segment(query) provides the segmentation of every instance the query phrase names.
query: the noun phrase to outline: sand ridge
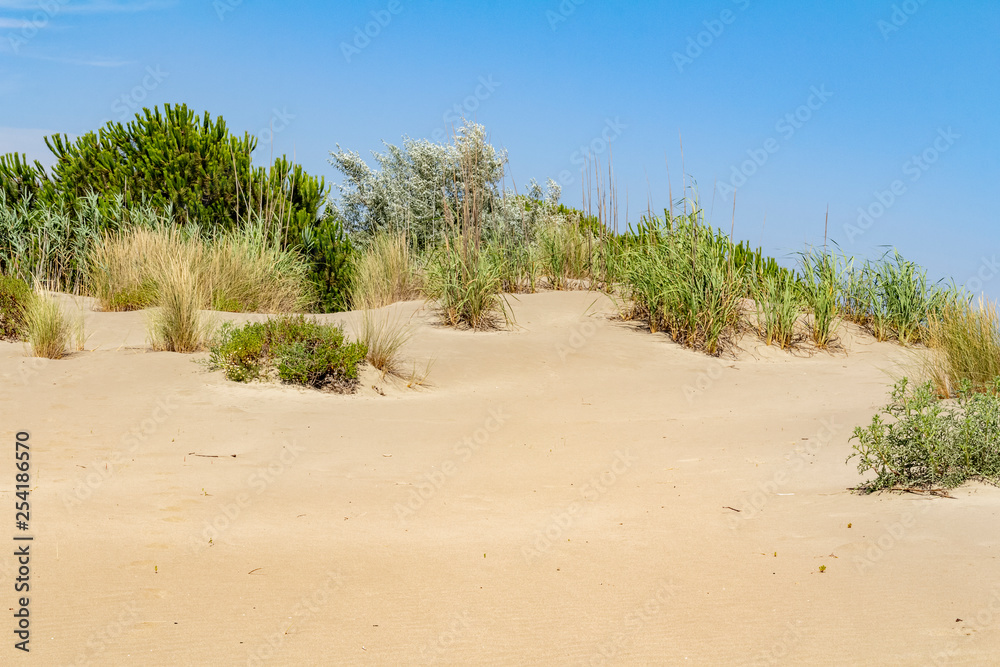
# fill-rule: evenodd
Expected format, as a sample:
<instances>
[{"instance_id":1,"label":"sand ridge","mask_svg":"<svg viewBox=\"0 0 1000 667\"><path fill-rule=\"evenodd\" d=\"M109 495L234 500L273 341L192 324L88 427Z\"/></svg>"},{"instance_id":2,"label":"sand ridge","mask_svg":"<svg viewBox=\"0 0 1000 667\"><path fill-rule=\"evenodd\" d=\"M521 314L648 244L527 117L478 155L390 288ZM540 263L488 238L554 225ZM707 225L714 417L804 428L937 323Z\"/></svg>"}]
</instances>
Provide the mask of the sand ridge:
<instances>
[{"instance_id":1,"label":"sand ridge","mask_svg":"<svg viewBox=\"0 0 1000 667\"><path fill-rule=\"evenodd\" d=\"M851 432L881 406L906 351L844 330L845 352L792 355L749 343L737 358L710 359L614 318L614 304L594 292L548 292L511 299L517 325L503 332L474 333L441 327L429 307L413 301L388 308L415 327L405 355L421 363L433 360L427 389L410 390L367 373L358 395L342 396L282 386L234 384L194 361L207 357L148 351L142 313L100 313L82 299L88 333L87 350L58 361L28 359L19 343L0 343L0 400L4 438L26 428L35 442L33 630L30 660L4 646L4 664L874 664L989 664L1000 651L1000 592L995 531L1000 491L983 485L963 486L948 499L901 495L858 496L847 491L861 480L847 459ZM11 558L0 559L0 588L10 591ZM0 501L11 506L12 476L0 475ZM321 316L352 329L358 313ZM216 315L240 321L259 316Z\"/></svg>"}]
</instances>

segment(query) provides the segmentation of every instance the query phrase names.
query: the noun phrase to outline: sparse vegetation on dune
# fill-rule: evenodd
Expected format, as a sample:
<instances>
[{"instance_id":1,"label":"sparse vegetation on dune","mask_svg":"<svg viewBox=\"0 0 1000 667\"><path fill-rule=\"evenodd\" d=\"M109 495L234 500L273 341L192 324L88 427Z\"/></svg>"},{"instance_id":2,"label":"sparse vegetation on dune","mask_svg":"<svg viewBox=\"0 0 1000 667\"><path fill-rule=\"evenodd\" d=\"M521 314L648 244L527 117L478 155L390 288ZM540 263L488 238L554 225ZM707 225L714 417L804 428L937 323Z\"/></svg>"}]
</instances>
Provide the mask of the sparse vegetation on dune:
<instances>
[{"instance_id":1,"label":"sparse vegetation on dune","mask_svg":"<svg viewBox=\"0 0 1000 667\"><path fill-rule=\"evenodd\" d=\"M363 360L381 372L419 385L425 376L404 370L399 353L411 333L407 326L371 310L420 296L432 301L447 325L476 329L501 328L514 319L507 295L540 289L601 289L618 303L621 317L639 320L685 346L715 356L732 349L747 332L779 348L835 349L842 323L854 322L878 340L921 346L919 371L929 383L910 393L897 388L887 418L856 434L864 467L877 473L872 489L904 484L949 484L966 476L994 475L987 442L969 431L994 417L989 399L1000 387L1000 321L992 304L976 309L957 286L929 282L924 269L893 251L876 260L860 260L823 247L805 250L793 268L708 223L694 193L656 216L651 212L619 232L613 168L584 173L585 211L559 205L560 187L550 180L545 190L533 181L523 194L506 187L507 154L491 145L483 127L466 121L447 145L409 139L374 156L380 170L369 169L357 153L338 149L330 161L344 176L337 201L328 200L325 184L281 157L268 170L249 167L250 140L231 137L220 120L197 119L183 106L141 115L125 128L108 127L73 144L55 137L58 179L18 158L0 158L0 274L11 276L0 281L0 337L27 337L35 353L58 358L67 348L70 328L56 301L32 297L23 279L96 297L106 311L150 308L149 335L155 349L188 352L210 347L211 364L239 382L274 377L286 382L350 391ZM96 191L87 156L105 154L126 138L160 147L172 126L191 128L190 140L211 147L201 171L218 175L225 161L233 169L212 186L200 181L190 192L174 180L157 190L155 172L175 174L177 164L153 165L137 150L110 177L106 191ZM341 329L296 316L236 327L226 324L213 338L203 310L285 313L348 308L363 309L357 343L347 342ZM930 404L925 387L941 398L959 397L955 409ZM948 455L939 461L931 435L947 439ZM122 188L133 177L138 185L135 191Z\"/></svg>"},{"instance_id":2,"label":"sparse vegetation on dune","mask_svg":"<svg viewBox=\"0 0 1000 667\"><path fill-rule=\"evenodd\" d=\"M286 383L303 385L345 393L353 392L358 383L358 365L364 361L368 351L364 343L347 341L341 327L320 323L299 315L275 318L238 327L228 323L220 328L211 345L209 364L211 368L222 370L231 381L248 382L275 377Z\"/></svg>"},{"instance_id":3,"label":"sparse vegetation on dune","mask_svg":"<svg viewBox=\"0 0 1000 667\"><path fill-rule=\"evenodd\" d=\"M1000 482L1000 379L995 379L981 392L973 392L971 383L964 381L959 385L956 402L943 402L938 400L934 386L929 382L911 389L905 377L893 389L891 401L867 428L856 427L852 440L858 441L849 459L857 458L860 474L874 473L874 477L861 485L858 490L867 491L919 488L926 489L955 487L970 479L979 479L995 483Z\"/></svg>"}]
</instances>

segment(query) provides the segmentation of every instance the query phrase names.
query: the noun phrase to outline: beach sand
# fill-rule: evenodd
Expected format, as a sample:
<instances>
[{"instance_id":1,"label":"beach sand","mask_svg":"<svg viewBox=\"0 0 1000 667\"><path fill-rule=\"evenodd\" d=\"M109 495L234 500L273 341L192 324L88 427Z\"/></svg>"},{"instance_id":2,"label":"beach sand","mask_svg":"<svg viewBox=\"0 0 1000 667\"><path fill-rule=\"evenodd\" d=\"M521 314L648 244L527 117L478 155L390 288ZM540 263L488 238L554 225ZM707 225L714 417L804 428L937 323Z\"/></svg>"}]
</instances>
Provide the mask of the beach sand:
<instances>
[{"instance_id":1,"label":"beach sand","mask_svg":"<svg viewBox=\"0 0 1000 667\"><path fill-rule=\"evenodd\" d=\"M946 498L901 494L856 495L848 489L863 481L849 457L853 427L869 423L910 352L843 329L843 351L788 354L746 339L737 358L709 358L614 317L614 304L594 292L550 292L511 298L516 327L487 333L449 330L419 301L384 308L414 326L404 355L422 366L433 359L427 387L414 390L367 372L358 394L347 396L277 385L232 383L197 362L208 357L151 351L145 343L144 313L95 313L85 298L87 349L57 361L28 359L21 343L0 343L0 424L8 460L0 465L0 506L6 507L6 542L14 545L14 433L28 430L32 449L30 655L14 649L13 545L0 557L0 588L6 615L2 664L283 665L995 664L1000 653L1000 490L980 484L965 485ZM353 327L358 314L321 316Z\"/></svg>"}]
</instances>

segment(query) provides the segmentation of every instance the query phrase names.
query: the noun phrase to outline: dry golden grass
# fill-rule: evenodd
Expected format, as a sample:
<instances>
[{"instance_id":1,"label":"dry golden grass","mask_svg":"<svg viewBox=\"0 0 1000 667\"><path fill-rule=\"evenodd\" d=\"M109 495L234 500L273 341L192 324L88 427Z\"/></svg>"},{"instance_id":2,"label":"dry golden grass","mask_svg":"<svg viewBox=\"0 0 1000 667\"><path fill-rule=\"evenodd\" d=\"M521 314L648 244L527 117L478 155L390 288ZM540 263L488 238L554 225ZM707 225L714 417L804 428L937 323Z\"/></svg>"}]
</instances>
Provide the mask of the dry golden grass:
<instances>
[{"instance_id":1,"label":"dry golden grass","mask_svg":"<svg viewBox=\"0 0 1000 667\"><path fill-rule=\"evenodd\" d=\"M365 311L362 315L360 327L355 337L367 347L366 361L373 367L382 373L383 377L390 376L402 381L409 389L426 385L426 379L429 374L431 365L429 361L423 370L419 370L415 363L408 366L403 361L401 351L412 335L412 330L409 325L401 320L399 315L394 316L384 312L380 313Z\"/></svg>"},{"instance_id":2,"label":"dry golden grass","mask_svg":"<svg viewBox=\"0 0 1000 667\"><path fill-rule=\"evenodd\" d=\"M26 338L30 346L32 355L36 357L43 357L51 359L60 359L66 352L72 336L72 326L59 303L37 290L35 297L30 300L25 311L25 324Z\"/></svg>"},{"instance_id":3,"label":"dry golden grass","mask_svg":"<svg viewBox=\"0 0 1000 667\"><path fill-rule=\"evenodd\" d=\"M351 291L351 304L354 309L365 310L380 308L395 302L419 298L421 285L420 274L416 261L405 238L399 234L382 233L375 236L360 256L355 265Z\"/></svg>"},{"instance_id":4,"label":"dry golden grass","mask_svg":"<svg viewBox=\"0 0 1000 667\"><path fill-rule=\"evenodd\" d=\"M309 305L312 296L306 263L295 253L281 250L268 237L260 224L249 224L240 230L228 233L211 240L203 238L196 229L182 230L176 227L136 228L109 236L93 248L88 258L90 290L99 300L103 309L111 311L134 310L148 307L159 301L163 278L178 262L187 266L194 279L203 286L201 307L227 311L281 313L301 311Z\"/></svg>"},{"instance_id":5,"label":"dry golden grass","mask_svg":"<svg viewBox=\"0 0 1000 667\"><path fill-rule=\"evenodd\" d=\"M200 309L206 298L206 288L196 273L181 259L169 265L163 275L159 286L158 306L150 315L148 322L150 339L154 349L186 353L198 351L203 347L210 336L210 325L201 314Z\"/></svg>"},{"instance_id":6,"label":"dry golden grass","mask_svg":"<svg viewBox=\"0 0 1000 667\"><path fill-rule=\"evenodd\" d=\"M933 383L940 396L954 396L961 382L968 381L975 390L985 390L994 385L992 381L1000 375L1000 316L994 303L981 299L978 309L969 304L955 304L944 309L941 317L932 317L929 322L929 338L928 343L932 350L924 359L924 371Z\"/></svg>"}]
</instances>

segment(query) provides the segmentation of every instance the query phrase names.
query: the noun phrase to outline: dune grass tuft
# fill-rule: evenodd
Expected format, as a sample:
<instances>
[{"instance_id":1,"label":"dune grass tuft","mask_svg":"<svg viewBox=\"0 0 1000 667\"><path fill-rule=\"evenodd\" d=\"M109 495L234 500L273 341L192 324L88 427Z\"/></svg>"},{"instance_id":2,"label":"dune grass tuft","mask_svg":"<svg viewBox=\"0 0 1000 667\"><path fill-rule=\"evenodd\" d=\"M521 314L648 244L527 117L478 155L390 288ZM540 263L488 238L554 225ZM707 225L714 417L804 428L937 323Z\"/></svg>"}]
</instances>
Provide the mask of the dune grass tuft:
<instances>
[{"instance_id":1,"label":"dune grass tuft","mask_svg":"<svg viewBox=\"0 0 1000 667\"><path fill-rule=\"evenodd\" d=\"M186 353L198 351L203 347L209 335L209 324L200 311L206 299L206 289L199 277L184 260L178 260L168 265L160 281L158 292L157 306L150 314L148 323L150 340L154 349Z\"/></svg>"},{"instance_id":2,"label":"dune grass tuft","mask_svg":"<svg viewBox=\"0 0 1000 667\"><path fill-rule=\"evenodd\" d=\"M58 359L65 355L72 337L72 326L58 301L39 292L29 301L25 311L25 336L30 346L32 356Z\"/></svg>"},{"instance_id":3,"label":"dune grass tuft","mask_svg":"<svg viewBox=\"0 0 1000 667\"><path fill-rule=\"evenodd\" d=\"M591 276L591 259L594 241L589 234L581 229L577 220L554 220L542 230L539 240L539 262L542 274L547 278L552 288L556 290L566 289L569 285L569 281L586 279Z\"/></svg>"},{"instance_id":4,"label":"dune grass tuft","mask_svg":"<svg viewBox=\"0 0 1000 667\"><path fill-rule=\"evenodd\" d=\"M395 302L413 299L419 296L420 279L417 264L406 239L402 234L382 232L375 235L357 260L354 268L350 296L351 305L354 309L365 310L380 308Z\"/></svg>"},{"instance_id":5,"label":"dune grass tuft","mask_svg":"<svg viewBox=\"0 0 1000 667\"><path fill-rule=\"evenodd\" d=\"M1000 316L994 303L987 301L980 301L978 309L971 304L955 303L945 308L940 314L931 317L928 328L927 342L931 350L923 359L925 374L932 382L940 397L950 397L955 395L962 382L968 382L974 391L992 390L996 378L1000 377Z\"/></svg>"},{"instance_id":6,"label":"dune grass tuft","mask_svg":"<svg viewBox=\"0 0 1000 667\"><path fill-rule=\"evenodd\" d=\"M776 344L783 349L789 348L795 341L795 326L801 312L802 304L801 288L792 272L782 272L763 277L756 288L755 301L758 312L758 321L759 333L767 345Z\"/></svg>"},{"instance_id":7,"label":"dune grass tuft","mask_svg":"<svg viewBox=\"0 0 1000 667\"><path fill-rule=\"evenodd\" d=\"M6 276L0 276L0 340L19 340L24 336L26 312L27 307L33 297L31 288L25 281L18 278Z\"/></svg>"},{"instance_id":8,"label":"dune grass tuft","mask_svg":"<svg viewBox=\"0 0 1000 667\"><path fill-rule=\"evenodd\" d=\"M801 262L804 279L804 292L806 301L811 311L810 326L811 335L814 343L819 349L827 348L833 342L840 323L839 317L843 293L843 275L844 263L841 257L830 252L814 249L801 254Z\"/></svg>"},{"instance_id":9,"label":"dune grass tuft","mask_svg":"<svg viewBox=\"0 0 1000 667\"><path fill-rule=\"evenodd\" d=\"M927 341L929 318L940 316L944 309L961 301L962 295L956 287L930 283L926 277L926 271L894 250L892 258L887 254L877 261L868 261L856 268L848 261L844 279L844 315L868 330L879 341L896 340L905 345Z\"/></svg>"},{"instance_id":10,"label":"dune grass tuft","mask_svg":"<svg viewBox=\"0 0 1000 667\"><path fill-rule=\"evenodd\" d=\"M626 245L623 250L624 256L615 270L622 273L627 299L632 302L631 316L648 320L650 331L665 330L675 341L713 356L722 353L740 327L743 313L742 301L748 289L744 272L737 269L732 256L732 244L727 236L703 223L701 210L696 208L692 213L659 220L647 220L644 227L631 245Z\"/></svg>"},{"instance_id":11,"label":"dune grass tuft","mask_svg":"<svg viewBox=\"0 0 1000 667\"><path fill-rule=\"evenodd\" d=\"M143 309L152 306L157 300L159 278L169 258L190 258L196 247L175 226L164 226L157 229L149 228L134 228L109 234L93 246L88 256L88 278L90 292L96 297L105 311L127 311Z\"/></svg>"},{"instance_id":12,"label":"dune grass tuft","mask_svg":"<svg viewBox=\"0 0 1000 667\"><path fill-rule=\"evenodd\" d=\"M456 245L462 241L457 241L434 253L428 267L426 289L428 296L437 301L445 322L452 326L466 326L475 330L494 329L511 322L512 316L502 291L505 272L486 252L477 251L471 247L465 252Z\"/></svg>"},{"instance_id":13,"label":"dune grass tuft","mask_svg":"<svg viewBox=\"0 0 1000 667\"><path fill-rule=\"evenodd\" d=\"M362 315L360 330L357 337L367 348L366 361L384 375L402 376L403 372L400 356L401 350L412 335L411 329L398 319L398 315L394 320L388 313L376 313L366 310Z\"/></svg>"},{"instance_id":14,"label":"dune grass tuft","mask_svg":"<svg viewBox=\"0 0 1000 667\"><path fill-rule=\"evenodd\" d=\"M111 311L135 310L149 307L160 301L163 276L175 270L174 265L179 262L185 264L195 280L203 287L201 307L236 312L297 312L308 306L312 299L307 266L297 253L281 249L269 235L263 221L249 221L239 229L206 239L195 227L183 229L174 226L138 227L108 235L93 247L88 257L88 271L90 290L99 300L103 309Z\"/></svg>"}]
</instances>

